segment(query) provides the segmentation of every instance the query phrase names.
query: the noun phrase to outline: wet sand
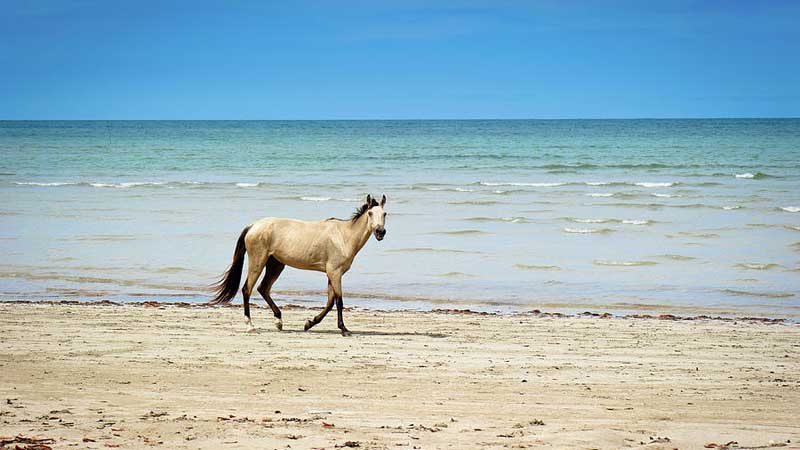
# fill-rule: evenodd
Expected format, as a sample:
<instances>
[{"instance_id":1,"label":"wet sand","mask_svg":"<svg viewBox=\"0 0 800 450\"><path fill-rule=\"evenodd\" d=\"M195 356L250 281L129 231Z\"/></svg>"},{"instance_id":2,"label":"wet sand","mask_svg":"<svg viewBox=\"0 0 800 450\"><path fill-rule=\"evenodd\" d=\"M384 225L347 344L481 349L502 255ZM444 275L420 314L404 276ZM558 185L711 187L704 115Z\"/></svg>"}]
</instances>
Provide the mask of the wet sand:
<instances>
[{"instance_id":1,"label":"wet sand","mask_svg":"<svg viewBox=\"0 0 800 450\"><path fill-rule=\"evenodd\" d=\"M743 321L573 317L527 314L502 316L438 312L347 311L345 318L354 335L346 339L337 333L335 311L312 332L302 332L303 322L317 310L284 308L284 332L275 331L266 308L253 309L258 334L246 334L239 308L200 308L0 303L0 440L36 437L52 448L169 448L202 449L421 448L698 448L735 441L739 447L800 448L800 325Z\"/></svg>"}]
</instances>

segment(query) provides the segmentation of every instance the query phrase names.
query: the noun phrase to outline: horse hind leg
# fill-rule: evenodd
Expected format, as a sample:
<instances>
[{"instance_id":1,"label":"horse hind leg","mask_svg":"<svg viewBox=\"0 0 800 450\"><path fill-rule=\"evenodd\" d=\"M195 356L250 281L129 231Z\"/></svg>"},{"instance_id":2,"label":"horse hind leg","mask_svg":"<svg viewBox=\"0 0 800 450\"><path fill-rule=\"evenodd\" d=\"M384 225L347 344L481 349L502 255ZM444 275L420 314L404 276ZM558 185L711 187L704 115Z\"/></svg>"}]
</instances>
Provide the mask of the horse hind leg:
<instances>
[{"instance_id":1,"label":"horse hind leg","mask_svg":"<svg viewBox=\"0 0 800 450\"><path fill-rule=\"evenodd\" d=\"M271 297L270 292L272 287L284 269L285 265L273 257L271 256L266 263L265 274L263 279L257 290L259 292L273 312L275 319L275 325L278 331L282 331L283 327L282 318L282 313Z\"/></svg>"},{"instance_id":2,"label":"horse hind leg","mask_svg":"<svg viewBox=\"0 0 800 450\"><path fill-rule=\"evenodd\" d=\"M244 313L245 317L245 322L248 328L247 333L257 333L257 329L253 326L250 314L250 308L249 301L252 290L256 283L265 265L264 258L259 255L248 253L249 262L247 279L242 288Z\"/></svg>"}]
</instances>

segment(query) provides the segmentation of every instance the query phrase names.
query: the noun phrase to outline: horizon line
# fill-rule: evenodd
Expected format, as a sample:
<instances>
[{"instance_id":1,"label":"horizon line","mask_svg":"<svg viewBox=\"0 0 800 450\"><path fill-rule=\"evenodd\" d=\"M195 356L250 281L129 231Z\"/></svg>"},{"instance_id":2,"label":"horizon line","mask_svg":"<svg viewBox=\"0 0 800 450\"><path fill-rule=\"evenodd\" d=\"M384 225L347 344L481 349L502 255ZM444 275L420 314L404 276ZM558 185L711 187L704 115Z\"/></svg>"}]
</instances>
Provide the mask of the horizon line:
<instances>
[{"instance_id":1,"label":"horizon line","mask_svg":"<svg viewBox=\"0 0 800 450\"><path fill-rule=\"evenodd\" d=\"M299 119L295 118L283 119L235 119L225 118L203 119L103 119L96 118L66 119L51 118L31 119L14 119L0 118L0 122L46 122L50 121L69 122L107 122L158 121L165 122L169 121L224 122L297 122L326 121L330 122L387 121L567 121L571 120L592 121L644 120L798 120L800 116L722 116L720 117L614 117L600 118L584 117L562 118L336 118L321 118Z\"/></svg>"}]
</instances>

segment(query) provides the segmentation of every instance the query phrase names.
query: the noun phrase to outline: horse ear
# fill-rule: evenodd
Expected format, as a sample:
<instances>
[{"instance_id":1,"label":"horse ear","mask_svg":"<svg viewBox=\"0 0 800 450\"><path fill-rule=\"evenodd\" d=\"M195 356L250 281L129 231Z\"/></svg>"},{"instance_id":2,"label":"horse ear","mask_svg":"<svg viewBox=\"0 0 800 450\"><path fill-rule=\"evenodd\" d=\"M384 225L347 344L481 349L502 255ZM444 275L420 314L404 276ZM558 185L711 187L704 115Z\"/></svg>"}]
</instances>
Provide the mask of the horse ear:
<instances>
[{"instance_id":1,"label":"horse ear","mask_svg":"<svg viewBox=\"0 0 800 450\"><path fill-rule=\"evenodd\" d=\"M366 198L366 203L367 205L371 205L372 199L370 194L368 194Z\"/></svg>"},{"instance_id":2,"label":"horse ear","mask_svg":"<svg viewBox=\"0 0 800 450\"><path fill-rule=\"evenodd\" d=\"M381 200L380 205L382 208L385 204L387 199L385 195L386 194L382 195L382 199Z\"/></svg>"}]
</instances>

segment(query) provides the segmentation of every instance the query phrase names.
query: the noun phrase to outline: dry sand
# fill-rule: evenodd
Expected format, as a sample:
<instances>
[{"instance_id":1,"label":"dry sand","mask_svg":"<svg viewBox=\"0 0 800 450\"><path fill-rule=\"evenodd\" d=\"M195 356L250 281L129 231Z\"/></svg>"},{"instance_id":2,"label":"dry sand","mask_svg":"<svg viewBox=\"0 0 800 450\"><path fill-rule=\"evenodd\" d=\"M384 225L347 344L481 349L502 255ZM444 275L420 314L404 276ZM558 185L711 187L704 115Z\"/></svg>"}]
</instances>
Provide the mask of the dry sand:
<instances>
[{"instance_id":1,"label":"dry sand","mask_svg":"<svg viewBox=\"0 0 800 450\"><path fill-rule=\"evenodd\" d=\"M300 331L312 311L292 307L284 310L285 332L276 332L265 308L254 309L254 320L261 333L246 335L240 308L204 308L47 305L1 303L0 308L0 435L54 439L51 448L204 448L291 449L348 447L387 449L418 448L703 448L706 444L736 441L739 447L796 446L800 443L800 325L703 320L687 321L521 315L488 316L473 314L361 311L347 311L346 320L354 335L344 339L336 330L335 312L310 333Z\"/></svg>"}]
</instances>

